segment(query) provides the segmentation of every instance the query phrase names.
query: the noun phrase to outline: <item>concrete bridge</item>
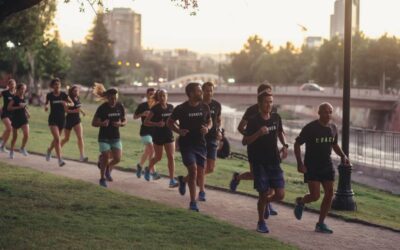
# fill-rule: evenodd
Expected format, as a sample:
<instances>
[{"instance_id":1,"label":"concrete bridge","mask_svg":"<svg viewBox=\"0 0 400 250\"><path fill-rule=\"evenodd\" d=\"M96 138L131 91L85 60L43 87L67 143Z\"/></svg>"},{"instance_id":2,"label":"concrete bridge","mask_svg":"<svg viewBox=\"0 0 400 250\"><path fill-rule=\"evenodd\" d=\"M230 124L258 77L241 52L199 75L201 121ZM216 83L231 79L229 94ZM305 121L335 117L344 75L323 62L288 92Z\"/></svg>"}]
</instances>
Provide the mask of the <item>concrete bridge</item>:
<instances>
[{"instance_id":1,"label":"concrete bridge","mask_svg":"<svg viewBox=\"0 0 400 250\"><path fill-rule=\"evenodd\" d=\"M360 112L366 112L365 117L374 125L381 124L376 128L400 131L400 113L399 96L395 95L381 95L378 90L364 89L353 89L351 93L351 108L360 108ZM324 92L316 91L303 91L295 86L280 86L274 88L273 92L275 97L274 102L277 105L302 105L316 107L323 102L329 102L336 107L342 107L342 89L326 88ZM257 86L237 86L221 85L216 88L214 96L217 100L226 105L231 106L248 106L256 103L256 96ZM120 88L121 93L128 96L132 96L135 100L140 102L144 98L147 87L132 87L130 88ZM173 88L170 86L167 87L170 102L182 102L187 98L183 88Z\"/></svg>"}]
</instances>

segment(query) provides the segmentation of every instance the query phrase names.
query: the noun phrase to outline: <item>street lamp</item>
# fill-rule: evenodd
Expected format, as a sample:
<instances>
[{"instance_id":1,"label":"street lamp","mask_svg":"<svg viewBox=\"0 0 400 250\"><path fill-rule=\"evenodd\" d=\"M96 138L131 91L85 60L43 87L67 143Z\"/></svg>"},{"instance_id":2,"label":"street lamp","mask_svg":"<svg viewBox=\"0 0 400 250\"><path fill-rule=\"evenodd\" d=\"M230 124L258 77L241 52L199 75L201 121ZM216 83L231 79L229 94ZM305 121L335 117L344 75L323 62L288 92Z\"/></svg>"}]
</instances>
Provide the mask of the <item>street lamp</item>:
<instances>
[{"instance_id":1,"label":"street lamp","mask_svg":"<svg viewBox=\"0 0 400 250\"><path fill-rule=\"evenodd\" d=\"M14 43L11 41L7 41L6 43L6 47L11 50L12 56L12 77L15 78L15 74L17 70L16 56L15 51L15 47L16 47Z\"/></svg>"},{"instance_id":2,"label":"street lamp","mask_svg":"<svg viewBox=\"0 0 400 250\"><path fill-rule=\"evenodd\" d=\"M350 92L351 70L351 48L352 26L352 8L353 0L345 0L345 23L344 46L344 72L343 95L343 111L342 134L342 148L344 153L349 157L349 141L350 119ZM332 209L341 210L352 211L356 210L356 204L353 199L354 193L351 187L351 168L342 162L338 167L339 175L339 181L338 186L332 205Z\"/></svg>"}]
</instances>

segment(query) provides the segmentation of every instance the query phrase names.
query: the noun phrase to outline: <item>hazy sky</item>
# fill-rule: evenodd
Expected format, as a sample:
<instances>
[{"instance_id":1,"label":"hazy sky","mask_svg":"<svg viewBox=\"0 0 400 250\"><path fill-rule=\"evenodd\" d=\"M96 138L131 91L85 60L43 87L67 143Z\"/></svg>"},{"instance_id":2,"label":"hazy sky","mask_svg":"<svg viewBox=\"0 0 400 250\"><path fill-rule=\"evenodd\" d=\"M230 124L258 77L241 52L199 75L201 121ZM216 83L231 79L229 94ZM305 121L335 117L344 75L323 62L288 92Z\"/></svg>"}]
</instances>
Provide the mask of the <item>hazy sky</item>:
<instances>
[{"instance_id":1,"label":"hazy sky","mask_svg":"<svg viewBox=\"0 0 400 250\"><path fill-rule=\"evenodd\" d=\"M258 34L266 41L271 41L274 46L282 45L287 41L291 41L297 45L301 44L305 36L321 36L329 39L330 15L333 14L334 0L198 0L200 7L197 16L190 16L188 12L175 6L168 0L105 0L105 6L111 9L115 7L130 7L136 12L142 14L142 44L143 48L169 49L174 48L186 48L199 52L222 53L240 50L247 39L251 35ZM400 0L361 0L360 26L362 31L371 37L378 37L386 32L400 37ZM56 23L59 27L61 38L67 43L74 41L83 41L88 31L92 26L92 22L95 14L91 7L86 7L85 13L80 13L75 0L68 4L63 3L63 0L59 0L58 11L56 18ZM298 23L308 28L308 32L302 32Z\"/></svg>"}]
</instances>

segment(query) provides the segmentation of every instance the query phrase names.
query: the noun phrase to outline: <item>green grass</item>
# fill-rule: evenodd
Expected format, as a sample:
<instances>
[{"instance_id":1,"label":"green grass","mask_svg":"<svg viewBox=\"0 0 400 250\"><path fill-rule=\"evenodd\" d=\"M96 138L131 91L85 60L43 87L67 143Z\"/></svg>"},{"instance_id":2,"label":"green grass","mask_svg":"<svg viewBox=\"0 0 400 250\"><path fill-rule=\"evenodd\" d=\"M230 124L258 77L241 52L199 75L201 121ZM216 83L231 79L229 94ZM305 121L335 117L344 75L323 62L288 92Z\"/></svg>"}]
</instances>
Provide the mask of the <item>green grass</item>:
<instances>
[{"instance_id":1,"label":"green grass","mask_svg":"<svg viewBox=\"0 0 400 250\"><path fill-rule=\"evenodd\" d=\"M293 249L295 248L270 238L263 237L257 233L238 228L204 215L188 211L184 209L176 209L152 202L130 196L119 192L109 190L90 184L24 168L20 168L0 163L0 190L0 249L174 249Z\"/></svg>"},{"instance_id":2,"label":"green grass","mask_svg":"<svg viewBox=\"0 0 400 250\"><path fill-rule=\"evenodd\" d=\"M353 189L356 195L355 197L358 207L358 211L354 212L334 212L349 218L358 218L370 222L400 229L400 213L398 207L400 203L400 196L393 195L368 187L353 183ZM42 109L30 107L31 117L31 136L27 149L37 152L44 153L50 142L51 136L47 124L47 114ZM119 165L126 168L131 168L136 164L139 157L142 152L142 147L138 133L139 129L139 124L132 121L132 117L130 116L126 127L120 129L124 148L124 154L122 162ZM226 160L218 159L215 173L207 177L207 183L211 185L227 188L233 171L243 172L248 170L248 163L244 161L230 159ZM286 181L286 194L285 201L289 202L293 202L295 197L303 195L307 192L307 187L303 183L303 177L296 170L294 166L283 164ZM85 134L86 153L92 161L97 160L98 150L97 137L98 129L91 127L90 124L95 107L93 104L87 104L86 108L90 114L83 118L83 123ZM63 149L64 155L71 158L78 158L79 154L77 150L75 135L71 134L71 140ZM250 181L243 181L237 190L253 194L256 194L252 187L253 183ZM176 161L176 170L177 174L185 174L187 169L182 165L180 155L178 152L175 157ZM158 164L158 168L161 173L167 173L166 159L164 159ZM308 206L319 210L320 201Z\"/></svg>"}]
</instances>

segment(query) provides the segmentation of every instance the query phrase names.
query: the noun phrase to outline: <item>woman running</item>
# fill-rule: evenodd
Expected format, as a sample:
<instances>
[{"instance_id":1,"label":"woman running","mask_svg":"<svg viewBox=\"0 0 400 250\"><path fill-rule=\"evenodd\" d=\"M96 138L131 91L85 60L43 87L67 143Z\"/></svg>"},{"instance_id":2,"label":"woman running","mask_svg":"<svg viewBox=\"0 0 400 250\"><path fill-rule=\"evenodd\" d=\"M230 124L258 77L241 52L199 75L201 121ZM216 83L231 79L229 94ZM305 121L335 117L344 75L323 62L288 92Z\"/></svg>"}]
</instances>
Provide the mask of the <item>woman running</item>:
<instances>
[{"instance_id":1,"label":"woman running","mask_svg":"<svg viewBox=\"0 0 400 250\"><path fill-rule=\"evenodd\" d=\"M120 161L122 154L122 144L120 138L119 127L125 126L127 122L125 116L125 110L123 106L120 102L117 102L118 98L118 91L113 88L106 90L102 84L95 83L93 94L99 98L99 99L105 101L97 109L92 121L92 126L100 128L98 136L99 150L101 154L100 161L100 177L99 184L104 187L107 187L107 181L113 181L111 174L112 168Z\"/></svg>"},{"instance_id":2,"label":"woman running","mask_svg":"<svg viewBox=\"0 0 400 250\"><path fill-rule=\"evenodd\" d=\"M45 110L47 113L49 102L50 104L50 112L48 120L48 124L53 137L53 139L47 151L46 156L46 160L50 162L52 148L55 148L59 166L61 167L65 165L65 163L62 158L61 149L60 137L65 124L65 114L67 107L73 103L66 93L61 90L61 83L60 79L56 78L51 81L50 86L53 90L47 94L46 99L45 106Z\"/></svg>"},{"instance_id":3,"label":"woman running","mask_svg":"<svg viewBox=\"0 0 400 250\"><path fill-rule=\"evenodd\" d=\"M9 102L7 110L12 113L12 118L11 118L13 130L11 143L11 147L9 155L10 159L14 159L14 149L18 134L18 129L21 129L23 132L23 137L21 146L20 151L25 157L29 155L25 147L27 143L29 135L29 127L28 120L30 116L27 110L27 104L25 101L26 85L22 83L19 83L16 88L16 93L12 100Z\"/></svg>"},{"instance_id":4,"label":"woman running","mask_svg":"<svg viewBox=\"0 0 400 250\"><path fill-rule=\"evenodd\" d=\"M8 111L8 105L9 103L12 99L15 92L16 83L14 79L10 79L8 82L7 89L1 92L1 94L0 94L3 98L3 106L1 115L1 119L5 127L5 129L2 136L2 142L0 148L0 152L8 152L5 147L12 130L11 119L11 112Z\"/></svg>"},{"instance_id":5,"label":"woman running","mask_svg":"<svg viewBox=\"0 0 400 250\"><path fill-rule=\"evenodd\" d=\"M178 184L174 178L174 173L175 165L174 156L175 148L174 137L171 129L166 126L166 122L173 110L173 105L167 103L168 95L166 90L162 89L157 92L157 96L158 104L152 107L148 115L145 120L144 125L151 127L155 127L153 134L153 139L155 155L151 160L149 165L149 169L144 171L151 171L154 180L159 176L155 170L155 164L161 160L164 147L167 157L168 161L169 179L170 177L169 187L173 188L178 186Z\"/></svg>"},{"instance_id":6,"label":"woman running","mask_svg":"<svg viewBox=\"0 0 400 250\"><path fill-rule=\"evenodd\" d=\"M85 157L84 152L83 129L80 117L80 113L85 116L85 112L81 108L81 103L79 97L79 86L75 85L68 89L68 94L69 98L73 101L73 106L71 106L67 109L66 122L64 136L63 140L61 142L61 147L63 147L65 143L69 141L71 131L73 128L77 137L77 142L80 154L80 162L84 162L88 161L88 157Z\"/></svg>"}]
</instances>

